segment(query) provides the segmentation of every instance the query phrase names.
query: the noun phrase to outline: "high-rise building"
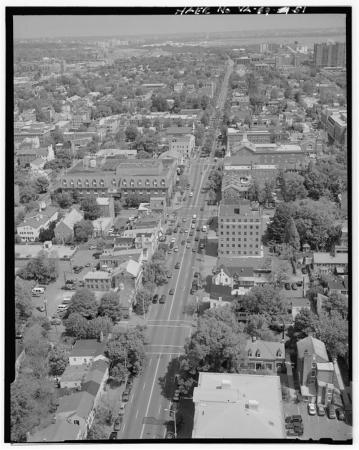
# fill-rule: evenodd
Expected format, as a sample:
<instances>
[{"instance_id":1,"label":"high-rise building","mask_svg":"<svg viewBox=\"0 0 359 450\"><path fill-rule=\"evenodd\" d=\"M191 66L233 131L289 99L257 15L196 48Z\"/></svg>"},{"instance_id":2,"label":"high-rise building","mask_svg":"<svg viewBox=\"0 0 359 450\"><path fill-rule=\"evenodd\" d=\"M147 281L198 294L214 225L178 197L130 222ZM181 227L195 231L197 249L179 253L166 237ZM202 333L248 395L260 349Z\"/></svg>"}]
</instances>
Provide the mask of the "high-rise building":
<instances>
[{"instance_id":1,"label":"high-rise building","mask_svg":"<svg viewBox=\"0 0 359 450\"><path fill-rule=\"evenodd\" d=\"M346 47L345 43L335 42L337 43L326 43L314 44L314 62L315 66L320 67L344 67L346 64Z\"/></svg>"},{"instance_id":2,"label":"high-rise building","mask_svg":"<svg viewBox=\"0 0 359 450\"><path fill-rule=\"evenodd\" d=\"M259 257L262 255L261 248L261 238L263 229L262 225L261 214L259 208L254 208L250 201L243 199L235 200L230 199L226 200L222 200L219 207L218 216L218 231L219 235L218 248L218 256L227 257L231 258L236 257L254 256Z\"/></svg>"}]
</instances>

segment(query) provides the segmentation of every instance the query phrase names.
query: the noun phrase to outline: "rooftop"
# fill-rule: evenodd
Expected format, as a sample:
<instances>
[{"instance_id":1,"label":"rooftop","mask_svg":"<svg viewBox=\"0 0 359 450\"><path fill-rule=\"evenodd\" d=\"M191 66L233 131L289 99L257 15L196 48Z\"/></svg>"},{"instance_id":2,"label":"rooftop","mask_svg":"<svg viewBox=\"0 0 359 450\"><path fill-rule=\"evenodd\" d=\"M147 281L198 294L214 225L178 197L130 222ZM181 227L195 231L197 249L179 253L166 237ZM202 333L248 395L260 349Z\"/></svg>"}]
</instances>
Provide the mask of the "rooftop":
<instances>
[{"instance_id":1,"label":"rooftop","mask_svg":"<svg viewBox=\"0 0 359 450\"><path fill-rule=\"evenodd\" d=\"M83 280L106 280L111 278L112 276L109 272L105 271L89 271L84 275Z\"/></svg>"},{"instance_id":2,"label":"rooftop","mask_svg":"<svg viewBox=\"0 0 359 450\"><path fill-rule=\"evenodd\" d=\"M314 355L318 356L323 360L320 362L325 362L329 361L325 345L323 342L311 336L305 337L307 338L302 339L297 342L298 357L303 358L306 352L310 355Z\"/></svg>"},{"instance_id":3,"label":"rooftop","mask_svg":"<svg viewBox=\"0 0 359 450\"><path fill-rule=\"evenodd\" d=\"M92 409L94 401L94 396L84 391L80 391L67 396L61 397L59 400L59 405L56 414L65 413L71 413L76 412L77 415L85 419L87 419Z\"/></svg>"},{"instance_id":4,"label":"rooftop","mask_svg":"<svg viewBox=\"0 0 359 450\"><path fill-rule=\"evenodd\" d=\"M195 403L195 414L192 438L254 438L284 438L284 427L282 397L279 376L208 373L200 372L199 376L198 387L194 388L193 399Z\"/></svg>"},{"instance_id":5,"label":"rooftop","mask_svg":"<svg viewBox=\"0 0 359 450\"><path fill-rule=\"evenodd\" d=\"M246 343L245 351L248 353L250 350L253 356L255 356L257 351L259 351L262 358L266 359L270 359L285 358L285 352L284 343L278 342L265 341L260 339L254 339L256 340L249 339Z\"/></svg>"},{"instance_id":6,"label":"rooftop","mask_svg":"<svg viewBox=\"0 0 359 450\"><path fill-rule=\"evenodd\" d=\"M348 262L348 254L346 253L338 253L334 256L329 253L325 252L314 252L313 255L313 263L316 264L347 264Z\"/></svg>"},{"instance_id":7,"label":"rooftop","mask_svg":"<svg viewBox=\"0 0 359 450\"><path fill-rule=\"evenodd\" d=\"M99 355L103 355L106 343L104 342L100 342L95 339L87 339L83 340L81 339L76 341L69 356L70 357L90 357L90 356L94 357Z\"/></svg>"},{"instance_id":8,"label":"rooftop","mask_svg":"<svg viewBox=\"0 0 359 450\"><path fill-rule=\"evenodd\" d=\"M61 420L57 420L55 424L52 424L43 429L37 431L28 438L27 442L62 442L65 440L73 441L71 440L77 440L80 430L79 426L75 425L64 420L59 419Z\"/></svg>"},{"instance_id":9,"label":"rooftop","mask_svg":"<svg viewBox=\"0 0 359 450\"><path fill-rule=\"evenodd\" d=\"M60 379L60 382L64 382L81 381L83 380L86 374L89 369L87 365L86 364L80 365L67 365L67 366Z\"/></svg>"}]
</instances>

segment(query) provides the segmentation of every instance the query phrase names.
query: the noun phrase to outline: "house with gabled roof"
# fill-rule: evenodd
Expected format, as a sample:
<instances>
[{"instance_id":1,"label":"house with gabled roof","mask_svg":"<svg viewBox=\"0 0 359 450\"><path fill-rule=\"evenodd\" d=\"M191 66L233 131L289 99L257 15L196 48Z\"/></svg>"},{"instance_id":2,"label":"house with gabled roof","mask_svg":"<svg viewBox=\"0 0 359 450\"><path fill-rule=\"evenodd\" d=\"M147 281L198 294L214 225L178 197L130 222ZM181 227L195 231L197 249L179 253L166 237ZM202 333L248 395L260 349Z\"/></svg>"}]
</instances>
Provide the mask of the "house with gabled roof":
<instances>
[{"instance_id":1,"label":"house with gabled roof","mask_svg":"<svg viewBox=\"0 0 359 450\"><path fill-rule=\"evenodd\" d=\"M84 216L82 212L75 208L72 208L70 212L69 212L57 223L54 231L56 240L63 243L70 241L74 236L74 225L82 220Z\"/></svg>"},{"instance_id":2,"label":"house with gabled roof","mask_svg":"<svg viewBox=\"0 0 359 450\"><path fill-rule=\"evenodd\" d=\"M69 364L74 365L91 364L99 360L108 361L108 360L104 355L104 350L107 342L101 342L95 339L78 339L75 343L69 355Z\"/></svg>"},{"instance_id":3,"label":"house with gabled roof","mask_svg":"<svg viewBox=\"0 0 359 450\"><path fill-rule=\"evenodd\" d=\"M274 374L280 373L284 367L285 361L285 353L284 342L270 341L266 341L252 336L252 338L246 341L245 352L247 360L247 365L249 369L256 371L266 370Z\"/></svg>"},{"instance_id":4,"label":"house with gabled roof","mask_svg":"<svg viewBox=\"0 0 359 450\"><path fill-rule=\"evenodd\" d=\"M319 403L325 405L332 403L337 396L334 395L338 393L340 399L340 391L337 387L338 383L334 368L333 362L330 362L324 342L309 336L297 342L297 368L299 379L301 396L306 401L314 403Z\"/></svg>"}]
</instances>

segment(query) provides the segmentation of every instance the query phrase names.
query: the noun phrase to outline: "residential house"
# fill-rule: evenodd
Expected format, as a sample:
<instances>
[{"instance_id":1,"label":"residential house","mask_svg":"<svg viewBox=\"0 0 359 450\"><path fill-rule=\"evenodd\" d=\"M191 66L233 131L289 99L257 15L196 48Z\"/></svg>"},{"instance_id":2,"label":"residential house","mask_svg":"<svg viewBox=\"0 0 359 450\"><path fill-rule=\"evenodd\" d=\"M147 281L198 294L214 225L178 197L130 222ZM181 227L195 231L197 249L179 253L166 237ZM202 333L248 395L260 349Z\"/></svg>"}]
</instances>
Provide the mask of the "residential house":
<instances>
[{"instance_id":1,"label":"residential house","mask_svg":"<svg viewBox=\"0 0 359 450\"><path fill-rule=\"evenodd\" d=\"M44 209L42 209L36 213L33 212L28 214L24 219L17 227L17 233L20 237L22 242L33 242L39 238L40 230L48 228L51 222L57 220L58 214L57 208L49 206Z\"/></svg>"},{"instance_id":2,"label":"residential house","mask_svg":"<svg viewBox=\"0 0 359 450\"><path fill-rule=\"evenodd\" d=\"M224 373L217 373L199 372L198 386L194 388L193 397L195 408L194 421L192 435L192 439L251 439L255 437L259 439L285 439L285 429L280 378L276 375L255 375Z\"/></svg>"},{"instance_id":3,"label":"residential house","mask_svg":"<svg viewBox=\"0 0 359 450\"><path fill-rule=\"evenodd\" d=\"M296 317L301 311L306 310L311 310L311 307L310 302L307 298L301 297L291 297L287 299L288 313L292 315L292 316L293 323Z\"/></svg>"},{"instance_id":4,"label":"residential house","mask_svg":"<svg viewBox=\"0 0 359 450\"><path fill-rule=\"evenodd\" d=\"M319 403L325 405L332 403L334 392L338 390L335 386L337 382L333 363L329 361L325 345L323 342L311 336L309 336L297 342L297 367L299 379L301 396L306 401L314 403Z\"/></svg>"},{"instance_id":5,"label":"residential house","mask_svg":"<svg viewBox=\"0 0 359 450\"><path fill-rule=\"evenodd\" d=\"M79 222L83 219L83 213L75 208L74 208L68 213L57 223L54 231L56 240L59 242L65 243L72 240L74 236L74 225Z\"/></svg>"},{"instance_id":6,"label":"residential house","mask_svg":"<svg viewBox=\"0 0 359 450\"><path fill-rule=\"evenodd\" d=\"M115 287L114 283L113 274L107 271L100 270L98 271L90 271L85 274L83 278L85 288L98 291L109 291Z\"/></svg>"},{"instance_id":7,"label":"residential house","mask_svg":"<svg viewBox=\"0 0 359 450\"><path fill-rule=\"evenodd\" d=\"M254 336L251 339L247 340L245 348L245 353L247 361L246 365L249 369L257 371L258 370L265 370L275 374L282 372L285 362L285 353L284 342L272 342L259 339Z\"/></svg>"},{"instance_id":8,"label":"residential house","mask_svg":"<svg viewBox=\"0 0 359 450\"><path fill-rule=\"evenodd\" d=\"M106 249L100 257L100 263L101 267L105 265L110 268L116 268L131 259L135 261L140 264L142 263L143 259L143 253L142 249L131 248L127 249L118 249L115 243L115 247Z\"/></svg>"},{"instance_id":9,"label":"residential house","mask_svg":"<svg viewBox=\"0 0 359 450\"><path fill-rule=\"evenodd\" d=\"M69 355L69 363L71 366L76 365L91 364L99 360L108 361L104 354L104 350L107 343L94 339L78 339L75 343Z\"/></svg>"},{"instance_id":10,"label":"residential house","mask_svg":"<svg viewBox=\"0 0 359 450\"><path fill-rule=\"evenodd\" d=\"M79 364L73 365L69 364L61 376L59 383L61 388L76 389L80 389L83 383L85 376L89 369L88 364Z\"/></svg>"},{"instance_id":11,"label":"residential house","mask_svg":"<svg viewBox=\"0 0 359 450\"><path fill-rule=\"evenodd\" d=\"M270 278L271 270L251 267L246 267L228 266L221 264L216 270L212 278L212 282L217 285L228 286L236 290L243 290L246 292L255 286L262 286L270 282Z\"/></svg>"},{"instance_id":12,"label":"residential house","mask_svg":"<svg viewBox=\"0 0 359 450\"><path fill-rule=\"evenodd\" d=\"M333 254L325 252L313 252L313 267L314 271L318 273L319 275L324 274L334 273L338 269L342 269L347 270L348 262L348 253L337 253ZM346 274L345 272L342 274Z\"/></svg>"},{"instance_id":13,"label":"residential house","mask_svg":"<svg viewBox=\"0 0 359 450\"><path fill-rule=\"evenodd\" d=\"M82 439L85 439L94 419L95 414L94 403L95 399L93 395L85 391L80 391L67 396L61 397L59 400L59 405L55 414L56 421L64 420L71 424L78 426L81 431L81 435ZM66 440L65 435L62 440Z\"/></svg>"},{"instance_id":14,"label":"residential house","mask_svg":"<svg viewBox=\"0 0 359 450\"><path fill-rule=\"evenodd\" d=\"M348 296L349 285L348 282L348 276L344 276L343 279L339 278L336 280L329 280L328 283L326 290L326 294L328 295L335 294L339 294Z\"/></svg>"}]
</instances>

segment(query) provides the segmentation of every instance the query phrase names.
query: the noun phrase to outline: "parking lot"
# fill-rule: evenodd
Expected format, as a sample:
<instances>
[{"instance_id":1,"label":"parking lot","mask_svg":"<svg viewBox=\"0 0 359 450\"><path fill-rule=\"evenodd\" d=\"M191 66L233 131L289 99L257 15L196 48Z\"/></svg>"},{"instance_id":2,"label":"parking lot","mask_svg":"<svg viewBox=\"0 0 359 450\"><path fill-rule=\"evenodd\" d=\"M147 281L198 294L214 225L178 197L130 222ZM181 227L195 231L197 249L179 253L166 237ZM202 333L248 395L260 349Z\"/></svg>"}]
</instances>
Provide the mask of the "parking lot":
<instances>
[{"instance_id":1,"label":"parking lot","mask_svg":"<svg viewBox=\"0 0 359 450\"><path fill-rule=\"evenodd\" d=\"M307 403L302 402L297 404L293 402L283 402L284 407L285 417L295 414L299 414L303 417L304 433L301 437L293 437L303 440L313 439L314 440L318 440L322 438L327 438L335 440L345 440L352 439L352 427L348 424L342 421L335 419L329 419L327 415L318 417L317 415L311 416L309 415L307 409ZM289 438L294 439L290 435Z\"/></svg>"}]
</instances>

